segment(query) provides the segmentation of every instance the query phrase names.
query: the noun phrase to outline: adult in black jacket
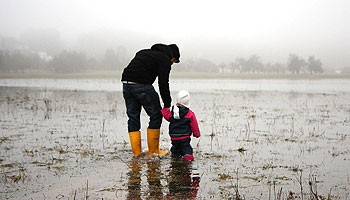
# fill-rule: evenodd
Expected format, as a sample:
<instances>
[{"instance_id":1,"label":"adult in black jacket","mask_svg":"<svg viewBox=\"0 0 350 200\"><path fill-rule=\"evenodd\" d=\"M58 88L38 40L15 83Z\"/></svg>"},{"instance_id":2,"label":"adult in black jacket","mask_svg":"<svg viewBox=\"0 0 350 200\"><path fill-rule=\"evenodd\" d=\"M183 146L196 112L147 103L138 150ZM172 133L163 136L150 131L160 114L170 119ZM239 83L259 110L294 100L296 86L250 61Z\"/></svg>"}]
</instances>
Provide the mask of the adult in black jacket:
<instances>
[{"instance_id":1,"label":"adult in black jacket","mask_svg":"<svg viewBox=\"0 0 350 200\"><path fill-rule=\"evenodd\" d=\"M171 99L169 87L169 76L172 63L179 63L180 54L177 45L173 44L169 45L161 44L155 44L149 49L144 49L137 52L135 56L124 70L122 75L123 89L123 96L125 100L126 110L128 117L128 129L130 141L134 156L137 157L141 152L141 136L140 127L141 129L140 118L141 108L143 107L150 118L147 134L148 152L150 156L155 153L164 155L169 151L163 151L159 149L159 144L160 128L162 120L161 107L158 93L154 89L152 85L158 76L158 82L160 94L164 104L164 107L169 108L171 104Z\"/></svg>"}]
</instances>

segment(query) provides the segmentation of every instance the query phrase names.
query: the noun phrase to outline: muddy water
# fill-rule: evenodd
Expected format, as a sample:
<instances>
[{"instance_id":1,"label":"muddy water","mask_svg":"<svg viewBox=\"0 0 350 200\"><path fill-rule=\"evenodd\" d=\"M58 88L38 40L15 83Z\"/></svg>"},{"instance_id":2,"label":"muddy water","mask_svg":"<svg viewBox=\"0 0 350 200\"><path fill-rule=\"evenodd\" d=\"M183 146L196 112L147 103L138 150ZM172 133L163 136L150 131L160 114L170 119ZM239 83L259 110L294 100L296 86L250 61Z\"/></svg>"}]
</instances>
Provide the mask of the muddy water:
<instances>
[{"instance_id":1,"label":"muddy water","mask_svg":"<svg viewBox=\"0 0 350 200\"><path fill-rule=\"evenodd\" d=\"M201 139L193 138L191 142L194 149L195 162L188 163L180 159L173 159L169 155L162 157L142 155L139 159L133 159L126 127L126 118L123 98L120 89L101 91L93 91L70 88L60 89L56 81L56 88L35 86L29 87L0 87L0 199L82 199L87 196L91 199L154 199L172 198L189 199L224 199L242 197L249 199L274 199L280 197L284 199L291 195L297 198L311 199L310 187L320 195L337 199L349 199L350 181L350 95L345 86L334 89L292 89L287 91L256 89L236 90L228 88L217 90L205 89L199 90L196 84L191 92L191 106L197 117L202 134ZM161 148L170 149L170 141L167 131L168 123L163 121L161 132ZM146 131L148 116L142 111L142 148L147 149ZM178 80L179 88L185 82ZM229 83L219 83L223 86Z\"/></svg>"}]
</instances>

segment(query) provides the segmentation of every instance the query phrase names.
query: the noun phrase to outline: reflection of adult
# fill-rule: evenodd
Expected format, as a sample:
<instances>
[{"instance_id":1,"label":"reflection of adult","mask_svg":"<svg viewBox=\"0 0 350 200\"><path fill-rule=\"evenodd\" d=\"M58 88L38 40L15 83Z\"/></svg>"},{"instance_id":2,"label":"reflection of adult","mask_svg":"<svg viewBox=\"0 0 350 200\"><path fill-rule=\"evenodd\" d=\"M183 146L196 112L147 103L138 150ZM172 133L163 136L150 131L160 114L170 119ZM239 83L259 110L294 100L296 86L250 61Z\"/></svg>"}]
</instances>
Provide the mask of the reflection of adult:
<instances>
[{"instance_id":1,"label":"reflection of adult","mask_svg":"<svg viewBox=\"0 0 350 200\"><path fill-rule=\"evenodd\" d=\"M160 159L152 159L147 161L147 167L146 174L148 185L148 190L147 194L149 195L147 199L162 199L163 194L162 189L161 180L162 176L161 167L160 169L161 164Z\"/></svg>"},{"instance_id":2,"label":"reflection of adult","mask_svg":"<svg viewBox=\"0 0 350 200\"><path fill-rule=\"evenodd\" d=\"M176 199L196 199L199 188L200 181L200 177L198 173L193 173L192 162L189 162L183 159L177 158L172 158L169 169L169 174L167 175L163 174L161 170L161 159L153 159L149 160L137 159L132 159L129 164L130 170L127 174L128 178L127 188L128 192L126 199L169 199L167 200ZM147 190L143 191L142 189L145 183L141 184L144 176L147 178L147 184L148 182ZM169 193L165 194L166 189L164 185L162 185L162 178L164 181L164 176L168 182L168 192ZM146 170L142 169L147 163ZM143 171L146 174L142 174Z\"/></svg>"},{"instance_id":3,"label":"reflection of adult","mask_svg":"<svg viewBox=\"0 0 350 200\"><path fill-rule=\"evenodd\" d=\"M128 174L128 181L127 185L128 189L128 193L126 199L134 200L137 199L143 199L142 196L144 194L148 195L147 199L162 199L163 194L162 191L161 179L162 175L160 167L161 166L160 159L143 160L137 159L132 159L129 164L130 170L127 174ZM143 161L147 162L146 176L148 184L148 191L141 191L142 185L142 177L144 176L142 173L144 165Z\"/></svg>"},{"instance_id":4,"label":"reflection of adult","mask_svg":"<svg viewBox=\"0 0 350 200\"><path fill-rule=\"evenodd\" d=\"M163 151L159 149L159 144L160 128L162 120L161 107L158 94L154 89L152 85L158 76L158 82L160 94L164 104L164 107L169 108L171 104L171 98L169 88L169 75L173 62L178 63L180 55L177 45L173 44L169 45L159 44L155 44L149 49L144 49L139 51L124 70L122 75L123 89L123 96L125 100L126 110L128 117L128 129L132 150L135 157L137 157L141 152L140 112L142 107L144 108L150 119L147 131L147 139L149 156L155 153L164 155L169 151Z\"/></svg>"},{"instance_id":5,"label":"reflection of adult","mask_svg":"<svg viewBox=\"0 0 350 200\"><path fill-rule=\"evenodd\" d=\"M128 192L127 199L133 200L137 199L141 199L141 173L142 169L139 162L135 160L132 160L130 163L130 170L128 173L129 180L128 183Z\"/></svg>"}]
</instances>

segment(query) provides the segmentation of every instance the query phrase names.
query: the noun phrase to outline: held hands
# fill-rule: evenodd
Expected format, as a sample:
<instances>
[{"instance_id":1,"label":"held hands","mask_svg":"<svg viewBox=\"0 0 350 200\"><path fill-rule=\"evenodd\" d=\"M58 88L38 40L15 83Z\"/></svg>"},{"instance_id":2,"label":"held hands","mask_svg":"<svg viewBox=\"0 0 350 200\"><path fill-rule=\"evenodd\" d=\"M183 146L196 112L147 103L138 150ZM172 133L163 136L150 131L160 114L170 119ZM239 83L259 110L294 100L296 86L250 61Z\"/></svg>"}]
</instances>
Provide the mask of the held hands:
<instances>
[{"instance_id":1,"label":"held hands","mask_svg":"<svg viewBox=\"0 0 350 200\"><path fill-rule=\"evenodd\" d=\"M194 137L199 138L200 136L200 132L197 132L193 134Z\"/></svg>"}]
</instances>

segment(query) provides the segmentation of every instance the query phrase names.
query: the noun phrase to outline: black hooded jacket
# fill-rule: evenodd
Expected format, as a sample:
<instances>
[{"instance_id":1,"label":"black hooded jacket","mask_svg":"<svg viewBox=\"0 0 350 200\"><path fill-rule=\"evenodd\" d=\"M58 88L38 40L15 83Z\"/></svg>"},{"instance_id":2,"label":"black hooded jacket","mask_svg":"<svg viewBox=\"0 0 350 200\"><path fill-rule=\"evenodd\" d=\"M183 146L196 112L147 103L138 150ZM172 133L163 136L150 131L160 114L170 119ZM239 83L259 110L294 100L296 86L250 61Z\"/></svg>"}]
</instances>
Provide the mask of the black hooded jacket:
<instances>
[{"instance_id":1,"label":"black hooded jacket","mask_svg":"<svg viewBox=\"0 0 350 200\"><path fill-rule=\"evenodd\" d=\"M144 84L153 84L156 78L158 77L158 82L160 94L164 104L164 107L170 107L171 103L171 98L169 88L169 76L171 68L171 61L170 61L173 56L171 51L168 45L160 44L155 44L149 49L140 50L135 56L124 70L122 74L122 81L129 81Z\"/></svg>"},{"instance_id":2,"label":"black hooded jacket","mask_svg":"<svg viewBox=\"0 0 350 200\"><path fill-rule=\"evenodd\" d=\"M169 119L169 133L171 138L181 137L186 136L191 136L192 132L190 124L190 118L186 118L185 116L189 113L190 109L184 106L178 106L179 110L179 115L180 119L175 119L174 116L174 105L171 109L171 116Z\"/></svg>"}]
</instances>

